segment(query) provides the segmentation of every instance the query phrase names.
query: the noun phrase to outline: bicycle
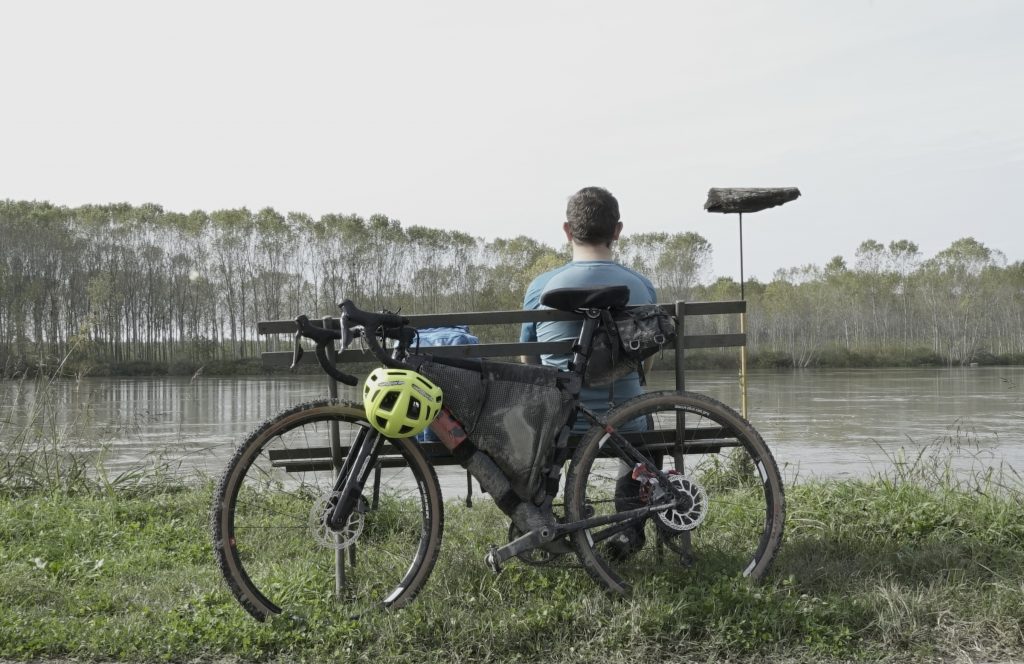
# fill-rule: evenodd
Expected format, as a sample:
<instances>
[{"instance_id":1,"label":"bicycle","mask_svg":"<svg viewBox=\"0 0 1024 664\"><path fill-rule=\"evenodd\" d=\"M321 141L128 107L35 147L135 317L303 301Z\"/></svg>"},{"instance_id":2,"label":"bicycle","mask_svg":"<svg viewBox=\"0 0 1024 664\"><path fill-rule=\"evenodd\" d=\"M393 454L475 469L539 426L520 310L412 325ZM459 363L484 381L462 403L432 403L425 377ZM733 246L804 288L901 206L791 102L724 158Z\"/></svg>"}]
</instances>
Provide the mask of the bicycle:
<instances>
[{"instance_id":1,"label":"bicycle","mask_svg":"<svg viewBox=\"0 0 1024 664\"><path fill-rule=\"evenodd\" d=\"M302 357L301 338L312 339L323 371L342 384L357 385L357 379L333 366L326 349L338 340L344 349L358 337L384 367L416 369L443 383L445 405L458 409L476 397L449 376L487 376L486 390L502 398L500 385L525 383L524 395L486 424L461 423L469 433L452 451L511 521L508 543L490 547L484 561L496 573L513 557L541 565L571 554L595 581L613 593L629 595L634 585L656 576L706 572L740 573L755 580L764 577L781 544L785 509L781 474L762 436L733 409L705 395L669 391L646 393L598 415L579 402L579 392L603 313L625 308L629 291L624 287L555 290L544 297L545 306L581 314L582 325L567 372L540 366L434 357L414 352L415 332L400 315L360 311L349 299L341 303L340 331L316 326L300 315L292 366ZM216 490L210 517L218 565L236 599L257 620L321 603L330 588L324 577L335 574L334 595L349 602L353 617L375 608L400 608L413 600L429 578L440 549L445 511L436 472L419 444L410 438L385 439L368 421L361 404L320 399L295 406L260 425L234 453ZM573 423L580 414L592 424L573 449L569 444ZM506 445L511 437L521 442L523 427L535 438L533 449Z\"/></svg>"}]
</instances>

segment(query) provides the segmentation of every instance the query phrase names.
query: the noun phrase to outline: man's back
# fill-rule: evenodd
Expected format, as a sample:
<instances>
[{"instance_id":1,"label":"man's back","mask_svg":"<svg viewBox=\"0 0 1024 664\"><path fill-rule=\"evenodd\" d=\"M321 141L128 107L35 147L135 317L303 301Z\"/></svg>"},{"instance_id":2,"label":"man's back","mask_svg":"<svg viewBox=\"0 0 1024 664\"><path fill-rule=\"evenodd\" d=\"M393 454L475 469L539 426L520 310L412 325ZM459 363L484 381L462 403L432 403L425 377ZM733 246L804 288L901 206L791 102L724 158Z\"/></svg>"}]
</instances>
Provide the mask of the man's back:
<instances>
[{"instance_id":1,"label":"man's back","mask_svg":"<svg viewBox=\"0 0 1024 664\"><path fill-rule=\"evenodd\" d=\"M596 288L605 286L624 285L630 289L629 305L650 304L656 302L656 292L650 281L642 275L611 260L577 260L539 276L528 286L524 299L524 309L535 309L540 307L541 296L547 291L562 288ZM553 321L524 324L521 333L520 341L556 341L577 338L582 324L574 321ZM620 402L643 393L638 374L634 372L614 382L613 393L616 402ZM594 388L584 388L581 397L586 406L599 412L607 409L609 391L607 387ZM565 369L569 359L567 355L542 355L541 360L544 364Z\"/></svg>"}]
</instances>

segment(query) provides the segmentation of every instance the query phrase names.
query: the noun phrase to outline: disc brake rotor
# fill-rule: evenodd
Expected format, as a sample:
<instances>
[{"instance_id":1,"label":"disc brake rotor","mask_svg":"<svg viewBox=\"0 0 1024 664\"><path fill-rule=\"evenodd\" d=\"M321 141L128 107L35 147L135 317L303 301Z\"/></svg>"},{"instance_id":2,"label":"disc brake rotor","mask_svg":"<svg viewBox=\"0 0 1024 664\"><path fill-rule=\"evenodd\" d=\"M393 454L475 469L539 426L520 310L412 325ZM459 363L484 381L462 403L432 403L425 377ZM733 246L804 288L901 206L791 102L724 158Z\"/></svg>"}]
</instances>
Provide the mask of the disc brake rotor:
<instances>
[{"instance_id":1,"label":"disc brake rotor","mask_svg":"<svg viewBox=\"0 0 1024 664\"><path fill-rule=\"evenodd\" d=\"M355 507L344 525L339 530L334 530L328 527L327 518L337 502L337 494L332 491L314 501L310 513L310 533L316 543L325 548L340 550L345 549L357 541L365 526L365 502L360 496Z\"/></svg>"},{"instance_id":2,"label":"disc brake rotor","mask_svg":"<svg viewBox=\"0 0 1024 664\"><path fill-rule=\"evenodd\" d=\"M697 483L683 474L673 473L668 476L671 483L683 496L676 507L657 513L657 519L660 525L672 532L683 532L693 530L702 523L707 514L707 495L704 489Z\"/></svg>"}]
</instances>

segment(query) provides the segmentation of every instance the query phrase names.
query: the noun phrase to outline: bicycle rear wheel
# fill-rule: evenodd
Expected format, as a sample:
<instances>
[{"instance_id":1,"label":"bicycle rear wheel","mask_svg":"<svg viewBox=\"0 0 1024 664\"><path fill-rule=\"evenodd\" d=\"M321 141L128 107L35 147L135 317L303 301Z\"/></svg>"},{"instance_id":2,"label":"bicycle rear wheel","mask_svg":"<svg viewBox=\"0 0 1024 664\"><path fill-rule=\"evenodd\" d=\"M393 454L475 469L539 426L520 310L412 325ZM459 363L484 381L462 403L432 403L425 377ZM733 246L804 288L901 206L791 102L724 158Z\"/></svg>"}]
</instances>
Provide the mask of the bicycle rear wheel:
<instances>
[{"instance_id":1,"label":"bicycle rear wheel","mask_svg":"<svg viewBox=\"0 0 1024 664\"><path fill-rule=\"evenodd\" d=\"M438 555L443 528L443 503L435 472L414 441L406 439L387 441L402 458L390 467L371 470L361 492L360 505L344 528L336 532L324 526L323 514L329 507L335 482L329 434L333 424L339 428L339 447L344 450L371 431L361 406L350 403L322 400L296 406L260 426L237 450L216 490L211 517L215 551L221 571L234 595L249 613L261 621L286 609L289 614L311 614L331 606L335 595L347 604L349 613L356 616L373 608L401 607L413 599L428 578ZM344 574L335 576L340 562Z\"/></svg>"},{"instance_id":2,"label":"bicycle rear wheel","mask_svg":"<svg viewBox=\"0 0 1024 664\"><path fill-rule=\"evenodd\" d=\"M624 435L653 463L669 470L672 483L689 497L679 505L638 522L602 526L573 533L581 564L598 583L615 593L628 594L636 584L660 577L671 577L689 573L741 573L757 580L765 574L781 544L784 516L784 499L781 477L771 453L756 430L731 408L705 395L676 392L648 393L622 404L607 414L608 425L616 430L642 428L646 431ZM638 480L632 477L632 468L613 455L614 441L604 429L595 427L581 440L567 474L566 503L570 522L672 501L641 471ZM672 454L677 441L682 441L682 454Z\"/></svg>"}]
</instances>

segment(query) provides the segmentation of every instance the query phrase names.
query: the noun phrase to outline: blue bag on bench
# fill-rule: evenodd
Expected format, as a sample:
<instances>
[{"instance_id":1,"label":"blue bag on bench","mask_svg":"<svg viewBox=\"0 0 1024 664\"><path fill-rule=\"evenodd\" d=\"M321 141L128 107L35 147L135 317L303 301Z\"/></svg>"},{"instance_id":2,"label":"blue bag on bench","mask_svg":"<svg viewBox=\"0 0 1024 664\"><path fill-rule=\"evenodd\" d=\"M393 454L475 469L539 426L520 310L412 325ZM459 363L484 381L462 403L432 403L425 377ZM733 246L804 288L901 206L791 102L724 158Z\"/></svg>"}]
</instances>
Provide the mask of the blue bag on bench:
<instances>
[{"instance_id":1,"label":"blue bag on bench","mask_svg":"<svg viewBox=\"0 0 1024 664\"><path fill-rule=\"evenodd\" d=\"M475 345L479 343L478 338L470 333L467 324L447 327L422 328L418 330L418 341L420 345L425 346Z\"/></svg>"}]
</instances>

